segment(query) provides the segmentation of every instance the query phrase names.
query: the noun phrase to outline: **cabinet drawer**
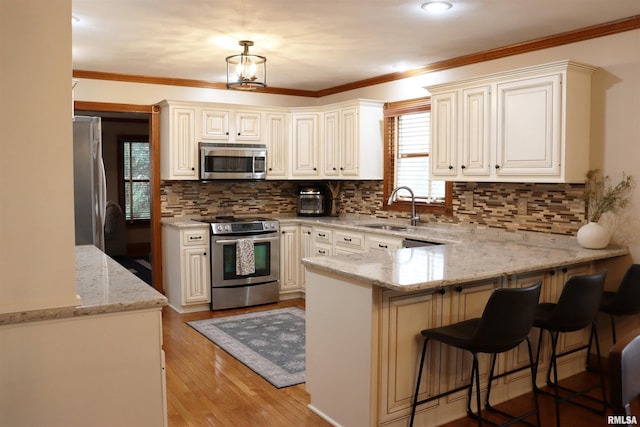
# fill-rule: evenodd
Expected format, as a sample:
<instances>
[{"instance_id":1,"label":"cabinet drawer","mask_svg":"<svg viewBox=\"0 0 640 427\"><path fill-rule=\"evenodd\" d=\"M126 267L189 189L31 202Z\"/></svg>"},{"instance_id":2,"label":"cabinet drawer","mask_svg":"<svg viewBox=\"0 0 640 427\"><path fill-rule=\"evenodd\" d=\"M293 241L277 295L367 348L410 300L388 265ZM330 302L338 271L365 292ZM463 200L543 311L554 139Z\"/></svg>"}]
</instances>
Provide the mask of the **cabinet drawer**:
<instances>
[{"instance_id":1,"label":"cabinet drawer","mask_svg":"<svg viewBox=\"0 0 640 427\"><path fill-rule=\"evenodd\" d=\"M313 237L315 242L331 245L333 244L333 232L331 229L325 228L314 227L313 232Z\"/></svg>"},{"instance_id":2,"label":"cabinet drawer","mask_svg":"<svg viewBox=\"0 0 640 427\"><path fill-rule=\"evenodd\" d=\"M332 246L328 245L319 245L315 244L313 250L313 256L329 256L333 255L333 250Z\"/></svg>"},{"instance_id":3,"label":"cabinet drawer","mask_svg":"<svg viewBox=\"0 0 640 427\"><path fill-rule=\"evenodd\" d=\"M183 245L187 246L204 245L208 245L209 228L205 229L200 229L186 230L182 232L183 240Z\"/></svg>"},{"instance_id":4,"label":"cabinet drawer","mask_svg":"<svg viewBox=\"0 0 640 427\"><path fill-rule=\"evenodd\" d=\"M364 243L365 239L363 233L343 231L344 230L337 230L333 233L335 233L335 240L334 240L336 248L346 248L352 251L364 251Z\"/></svg>"},{"instance_id":5,"label":"cabinet drawer","mask_svg":"<svg viewBox=\"0 0 640 427\"><path fill-rule=\"evenodd\" d=\"M402 239L393 237L378 235L367 235L366 244L366 248L368 251L377 250L396 250L402 248Z\"/></svg>"}]
</instances>

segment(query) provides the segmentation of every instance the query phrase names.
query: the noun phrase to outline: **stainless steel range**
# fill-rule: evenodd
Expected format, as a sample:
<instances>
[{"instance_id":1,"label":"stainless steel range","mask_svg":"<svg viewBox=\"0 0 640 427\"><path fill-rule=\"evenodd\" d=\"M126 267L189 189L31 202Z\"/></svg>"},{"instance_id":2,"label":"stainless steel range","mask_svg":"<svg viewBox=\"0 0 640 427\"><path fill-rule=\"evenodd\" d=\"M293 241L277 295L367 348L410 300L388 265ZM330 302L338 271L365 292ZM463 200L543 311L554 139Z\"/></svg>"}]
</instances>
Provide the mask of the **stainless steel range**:
<instances>
[{"instance_id":1,"label":"stainless steel range","mask_svg":"<svg viewBox=\"0 0 640 427\"><path fill-rule=\"evenodd\" d=\"M277 302L279 298L279 260L280 246L279 223L276 219L257 218L216 217L198 220L210 224L211 234L210 244L211 280L211 310L241 307Z\"/></svg>"}]
</instances>

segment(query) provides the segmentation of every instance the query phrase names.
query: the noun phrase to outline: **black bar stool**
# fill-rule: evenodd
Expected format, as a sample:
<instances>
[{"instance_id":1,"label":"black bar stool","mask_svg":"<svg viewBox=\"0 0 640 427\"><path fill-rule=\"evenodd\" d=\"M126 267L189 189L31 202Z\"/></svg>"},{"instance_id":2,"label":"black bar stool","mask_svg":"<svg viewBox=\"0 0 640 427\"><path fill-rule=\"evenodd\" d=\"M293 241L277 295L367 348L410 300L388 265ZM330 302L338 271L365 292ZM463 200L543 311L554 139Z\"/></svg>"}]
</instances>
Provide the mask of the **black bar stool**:
<instances>
[{"instance_id":1,"label":"black bar stool","mask_svg":"<svg viewBox=\"0 0 640 427\"><path fill-rule=\"evenodd\" d=\"M484 309L482 317L467 320L450 325L423 330L421 334L424 338L414 398L411 411L410 426L413 425L417 406L468 388L467 405L467 414L478 420L478 426L482 426L483 419L481 415L481 401L480 380L477 353L492 354L491 366L485 407L511 419L507 424L526 419L535 414L537 418L537 425L540 425L538 400L535 391L535 375L536 369L528 336L533 324L533 316L539 299L541 284L540 280L535 285L525 288L501 288L493 291ZM427 345L430 340L435 340L472 353L473 357L471 377L469 385L418 401L418 396L426 355ZM535 409L518 417L493 409L489 403L491 382L495 379L530 367L534 393ZM497 354L513 349L526 339L530 362L529 366L494 376L494 371ZM477 415L471 409L471 399L475 380Z\"/></svg>"},{"instance_id":2,"label":"black bar stool","mask_svg":"<svg viewBox=\"0 0 640 427\"><path fill-rule=\"evenodd\" d=\"M551 354L547 374L547 385L553 388L554 392L550 393L536 387L538 392L551 395L555 398L556 424L560 427L560 420L559 403L565 401L590 409L597 413L604 413L606 406L605 382L600 359L600 350L596 327L595 323L607 272L603 271L592 275L573 276L566 282L557 303L539 303L535 311L534 326L541 329L538 344L536 360L536 367L539 361L542 338L544 330L549 332L551 339ZM600 384L578 391L569 389L558 384L557 362L558 358L589 348L589 344L561 353L557 353L558 337L560 333L578 331L591 325L590 342L595 339L600 375ZM603 409L599 411L589 406L570 400L579 396L603 403ZM585 393L599 387L603 395L601 400L586 395ZM569 394L561 399L559 393L560 389ZM553 381L550 379L553 370Z\"/></svg>"},{"instance_id":3,"label":"black bar stool","mask_svg":"<svg viewBox=\"0 0 640 427\"><path fill-rule=\"evenodd\" d=\"M599 310L604 313L610 316L612 330L613 344L616 344L616 332L614 316L619 316L632 315L640 313L640 264L634 264L629 267L624 276L617 291L613 292L607 291L603 292L602 299Z\"/></svg>"}]
</instances>

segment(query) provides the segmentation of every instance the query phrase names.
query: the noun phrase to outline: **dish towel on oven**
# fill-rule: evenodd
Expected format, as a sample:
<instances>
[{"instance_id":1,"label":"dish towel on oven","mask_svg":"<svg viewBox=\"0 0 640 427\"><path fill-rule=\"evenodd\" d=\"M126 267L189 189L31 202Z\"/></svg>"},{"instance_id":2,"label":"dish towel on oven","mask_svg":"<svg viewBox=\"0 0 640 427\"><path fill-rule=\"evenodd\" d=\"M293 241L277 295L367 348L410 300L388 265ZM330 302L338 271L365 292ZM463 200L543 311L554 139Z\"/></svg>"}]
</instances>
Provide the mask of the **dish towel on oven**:
<instances>
[{"instance_id":1,"label":"dish towel on oven","mask_svg":"<svg viewBox=\"0 0 640 427\"><path fill-rule=\"evenodd\" d=\"M236 275L241 276L249 275L255 273L255 257L253 239L239 239L236 243Z\"/></svg>"}]
</instances>

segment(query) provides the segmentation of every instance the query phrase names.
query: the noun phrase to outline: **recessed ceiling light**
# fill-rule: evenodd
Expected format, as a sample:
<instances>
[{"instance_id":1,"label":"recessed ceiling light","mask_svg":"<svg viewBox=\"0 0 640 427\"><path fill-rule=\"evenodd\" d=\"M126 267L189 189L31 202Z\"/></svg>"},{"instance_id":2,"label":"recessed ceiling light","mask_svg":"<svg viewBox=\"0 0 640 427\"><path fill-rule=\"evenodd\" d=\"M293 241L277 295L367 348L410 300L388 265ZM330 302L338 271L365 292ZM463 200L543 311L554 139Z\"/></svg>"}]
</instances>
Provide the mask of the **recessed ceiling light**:
<instances>
[{"instance_id":1,"label":"recessed ceiling light","mask_svg":"<svg viewBox=\"0 0 640 427\"><path fill-rule=\"evenodd\" d=\"M420 6L426 11L432 13L439 13L447 10L451 8L452 4L448 2L444 1L430 1L425 3L424 3Z\"/></svg>"}]
</instances>

